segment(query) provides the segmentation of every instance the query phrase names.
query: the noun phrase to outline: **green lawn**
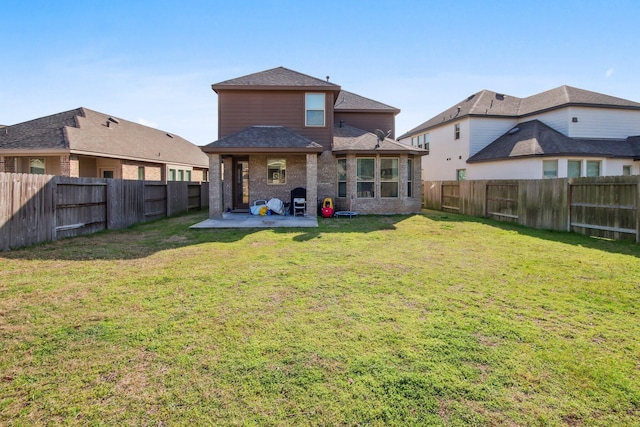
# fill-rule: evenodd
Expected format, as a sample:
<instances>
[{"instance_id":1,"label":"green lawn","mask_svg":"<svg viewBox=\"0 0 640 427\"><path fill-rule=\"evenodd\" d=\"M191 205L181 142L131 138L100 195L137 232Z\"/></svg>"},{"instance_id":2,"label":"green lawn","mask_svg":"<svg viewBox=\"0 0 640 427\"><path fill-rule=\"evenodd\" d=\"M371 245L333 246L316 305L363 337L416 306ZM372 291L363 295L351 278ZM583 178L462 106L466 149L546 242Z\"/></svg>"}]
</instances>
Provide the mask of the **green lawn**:
<instances>
[{"instance_id":1,"label":"green lawn","mask_svg":"<svg viewBox=\"0 0 640 427\"><path fill-rule=\"evenodd\" d=\"M640 425L640 245L535 230L427 210L423 215L320 219L318 229L232 230L191 230L187 227L207 217L200 212L117 231L0 253L0 425L325 425L329 426L436 425Z\"/></svg>"}]
</instances>

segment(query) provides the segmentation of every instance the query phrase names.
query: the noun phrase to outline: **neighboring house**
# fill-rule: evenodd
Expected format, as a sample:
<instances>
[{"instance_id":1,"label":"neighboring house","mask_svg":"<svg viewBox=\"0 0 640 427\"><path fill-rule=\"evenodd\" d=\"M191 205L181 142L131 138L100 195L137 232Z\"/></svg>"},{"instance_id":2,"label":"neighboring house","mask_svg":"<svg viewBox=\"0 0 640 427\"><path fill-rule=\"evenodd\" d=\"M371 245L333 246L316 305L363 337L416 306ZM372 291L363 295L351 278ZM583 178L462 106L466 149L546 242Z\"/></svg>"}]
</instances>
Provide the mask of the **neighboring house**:
<instances>
[{"instance_id":1,"label":"neighboring house","mask_svg":"<svg viewBox=\"0 0 640 427\"><path fill-rule=\"evenodd\" d=\"M58 175L74 177L95 177L154 180L208 181L208 160L199 147L176 135L84 108L68 111L1 128L0 133L0 172L28 173Z\"/></svg>"},{"instance_id":2,"label":"neighboring house","mask_svg":"<svg viewBox=\"0 0 640 427\"><path fill-rule=\"evenodd\" d=\"M336 210L352 210L363 214L386 213L415 213L421 210L421 181L419 163L424 150L398 143L393 138L395 131L395 117L401 110L343 90L337 84L280 67L211 85L218 96L218 139L201 149L210 156L210 216L217 217L225 211L244 211L257 200L275 198L290 203L292 190L301 187L305 189L309 215L315 216L317 204L327 197L333 198Z\"/></svg>"},{"instance_id":3,"label":"neighboring house","mask_svg":"<svg viewBox=\"0 0 640 427\"><path fill-rule=\"evenodd\" d=\"M538 179L545 178L640 174L640 103L567 86L566 85L525 98L519 98L484 90L473 95L397 138L406 145L423 147L430 152L422 158L423 180L500 179Z\"/></svg>"}]
</instances>

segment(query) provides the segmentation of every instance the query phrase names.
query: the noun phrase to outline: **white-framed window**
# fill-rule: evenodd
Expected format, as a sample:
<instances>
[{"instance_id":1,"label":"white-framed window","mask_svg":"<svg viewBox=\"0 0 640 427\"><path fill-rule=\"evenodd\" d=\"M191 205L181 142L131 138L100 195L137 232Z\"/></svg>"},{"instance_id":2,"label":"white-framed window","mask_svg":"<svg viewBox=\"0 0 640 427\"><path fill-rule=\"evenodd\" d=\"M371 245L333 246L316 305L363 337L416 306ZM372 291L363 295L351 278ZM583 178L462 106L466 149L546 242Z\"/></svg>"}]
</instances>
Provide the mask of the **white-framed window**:
<instances>
[{"instance_id":1,"label":"white-framed window","mask_svg":"<svg viewBox=\"0 0 640 427\"><path fill-rule=\"evenodd\" d=\"M466 180L466 169L457 169L456 172L456 177L457 181L462 181Z\"/></svg>"},{"instance_id":2,"label":"white-framed window","mask_svg":"<svg viewBox=\"0 0 640 427\"><path fill-rule=\"evenodd\" d=\"M192 171L190 170L186 170L185 173L186 177L186 181L191 182L192 176Z\"/></svg>"},{"instance_id":3,"label":"white-framed window","mask_svg":"<svg viewBox=\"0 0 640 427\"><path fill-rule=\"evenodd\" d=\"M375 197L374 189L375 185L375 158L356 158L357 170L356 169L357 192L356 196L359 198L371 198Z\"/></svg>"},{"instance_id":4,"label":"white-framed window","mask_svg":"<svg viewBox=\"0 0 640 427\"><path fill-rule=\"evenodd\" d=\"M460 129L460 123L456 123L454 126L454 139L456 140L460 139L461 130Z\"/></svg>"},{"instance_id":5,"label":"white-framed window","mask_svg":"<svg viewBox=\"0 0 640 427\"><path fill-rule=\"evenodd\" d=\"M407 197L411 198L412 196L413 198L413 159L408 159L407 162Z\"/></svg>"},{"instance_id":6,"label":"white-framed window","mask_svg":"<svg viewBox=\"0 0 640 427\"><path fill-rule=\"evenodd\" d=\"M623 165L623 167L622 172L623 176L628 176L632 175L632 166L630 165Z\"/></svg>"},{"instance_id":7,"label":"white-framed window","mask_svg":"<svg viewBox=\"0 0 640 427\"><path fill-rule=\"evenodd\" d=\"M581 164L582 164L581 160L568 160L567 167L567 177L570 178L576 178L581 177L582 173L581 172Z\"/></svg>"},{"instance_id":8,"label":"white-framed window","mask_svg":"<svg viewBox=\"0 0 640 427\"><path fill-rule=\"evenodd\" d=\"M138 180L145 180L145 170L144 166L138 166Z\"/></svg>"},{"instance_id":9,"label":"white-framed window","mask_svg":"<svg viewBox=\"0 0 640 427\"><path fill-rule=\"evenodd\" d=\"M169 169L169 174L168 181L175 181L176 179L176 170L174 169Z\"/></svg>"},{"instance_id":10,"label":"white-framed window","mask_svg":"<svg viewBox=\"0 0 640 427\"><path fill-rule=\"evenodd\" d=\"M423 148L424 144L424 134L422 134L418 136L418 138L417 147L422 148Z\"/></svg>"},{"instance_id":11,"label":"white-framed window","mask_svg":"<svg viewBox=\"0 0 640 427\"><path fill-rule=\"evenodd\" d=\"M418 137L412 137L411 140L411 146L416 147L418 146Z\"/></svg>"},{"instance_id":12,"label":"white-framed window","mask_svg":"<svg viewBox=\"0 0 640 427\"><path fill-rule=\"evenodd\" d=\"M544 160L543 163L543 178L547 179L556 178L558 177L558 161L556 160Z\"/></svg>"},{"instance_id":13,"label":"white-framed window","mask_svg":"<svg viewBox=\"0 0 640 427\"><path fill-rule=\"evenodd\" d=\"M430 138L430 134L428 133L427 132L424 136L424 146L423 148L428 151L429 151Z\"/></svg>"},{"instance_id":14,"label":"white-framed window","mask_svg":"<svg viewBox=\"0 0 640 427\"><path fill-rule=\"evenodd\" d=\"M178 176L177 180L180 181L184 181L184 170L178 170Z\"/></svg>"},{"instance_id":15,"label":"white-framed window","mask_svg":"<svg viewBox=\"0 0 640 427\"><path fill-rule=\"evenodd\" d=\"M45 174L46 168L45 158L30 158L30 173L33 174Z\"/></svg>"},{"instance_id":16,"label":"white-framed window","mask_svg":"<svg viewBox=\"0 0 640 427\"><path fill-rule=\"evenodd\" d=\"M325 126L325 93L305 93L305 126L321 127Z\"/></svg>"},{"instance_id":17,"label":"white-framed window","mask_svg":"<svg viewBox=\"0 0 640 427\"><path fill-rule=\"evenodd\" d=\"M347 197L347 162L345 158L338 158L337 161L337 174L338 190L337 197Z\"/></svg>"},{"instance_id":18,"label":"white-framed window","mask_svg":"<svg viewBox=\"0 0 640 427\"><path fill-rule=\"evenodd\" d=\"M399 159L395 158L380 158L380 196L388 198L397 198L399 195L398 167L399 163Z\"/></svg>"},{"instance_id":19,"label":"white-framed window","mask_svg":"<svg viewBox=\"0 0 640 427\"><path fill-rule=\"evenodd\" d=\"M286 159L282 158L268 158L267 161L267 185L279 185L286 184Z\"/></svg>"},{"instance_id":20,"label":"white-framed window","mask_svg":"<svg viewBox=\"0 0 640 427\"><path fill-rule=\"evenodd\" d=\"M586 176L589 177L595 177L600 176L601 168L601 161L589 160L586 163Z\"/></svg>"}]
</instances>

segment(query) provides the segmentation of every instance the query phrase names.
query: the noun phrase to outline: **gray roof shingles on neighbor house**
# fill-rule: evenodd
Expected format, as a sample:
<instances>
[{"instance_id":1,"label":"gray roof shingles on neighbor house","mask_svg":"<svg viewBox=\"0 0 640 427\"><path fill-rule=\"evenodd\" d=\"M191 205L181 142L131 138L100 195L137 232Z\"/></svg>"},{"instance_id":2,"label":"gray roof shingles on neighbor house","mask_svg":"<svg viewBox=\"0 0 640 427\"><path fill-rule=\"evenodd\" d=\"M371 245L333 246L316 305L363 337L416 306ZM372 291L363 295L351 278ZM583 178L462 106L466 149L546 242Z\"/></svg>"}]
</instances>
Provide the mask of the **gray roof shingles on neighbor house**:
<instances>
[{"instance_id":1,"label":"gray roof shingles on neighbor house","mask_svg":"<svg viewBox=\"0 0 640 427\"><path fill-rule=\"evenodd\" d=\"M454 121L469 116L501 117L522 118L545 111L575 105L596 107L640 110L640 103L565 85L524 98L515 97L491 91L485 90L476 93L441 113L403 134L397 139L402 139L430 129L442 124Z\"/></svg>"},{"instance_id":2,"label":"gray roof shingles on neighbor house","mask_svg":"<svg viewBox=\"0 0 640 427\"><path fill-rule=\"evenodd\" d=\"M0 134L0 152L18 151L27 153L32 150L60 152L101 157L108 157L162 163L173 163L204 167L208 167L208 159L199 147L177 135L81 107L76 109L5 127Z\"/></svg>"},{"instance_id":3,"label":"gray roof shingles on neighbor house","mask_svg":"<svg viewBox=\"0 0 640 427\"><path fill-rule=\"evenodd\" d=\"M610 139L592 139L572 138L568 137L537 120L520 123L480 151L468 159L469 163L517 158L541 156L572 156L629 158L636 159L640 158L640 137L632 137L625 139L614 140Z\"/></svg>"}]
</instances>

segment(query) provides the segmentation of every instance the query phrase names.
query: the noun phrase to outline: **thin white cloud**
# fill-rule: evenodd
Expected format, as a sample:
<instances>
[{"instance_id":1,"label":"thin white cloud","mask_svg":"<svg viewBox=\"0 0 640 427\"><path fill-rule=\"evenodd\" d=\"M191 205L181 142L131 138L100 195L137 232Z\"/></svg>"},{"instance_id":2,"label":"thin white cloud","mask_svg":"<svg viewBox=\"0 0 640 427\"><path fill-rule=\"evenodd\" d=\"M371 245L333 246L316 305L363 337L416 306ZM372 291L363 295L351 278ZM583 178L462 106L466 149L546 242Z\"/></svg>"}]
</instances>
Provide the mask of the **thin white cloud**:
<instances>
[{"instance_id":1,"label":"thin white cloud","mask_svg":"<svg viewBox=\"0 0 640 427\"><path fill-rule=\"evenodd\" d=\"M139 124L150 127L155 128L159 127L158 126L158 124L154 122L147 120L143 118L139 118L138 121Z\"/></svg>"},{"instance_id":2,"label":"thin white cloud","mask_svg":"<svg viewBox=\"0 0 640 427\"><path fill-rule=\"evenodd\" d=\"M606 78L610 78L614 73L614 68L609 68L606 72L605 74Z\"/></svg>"}]
</instances>

